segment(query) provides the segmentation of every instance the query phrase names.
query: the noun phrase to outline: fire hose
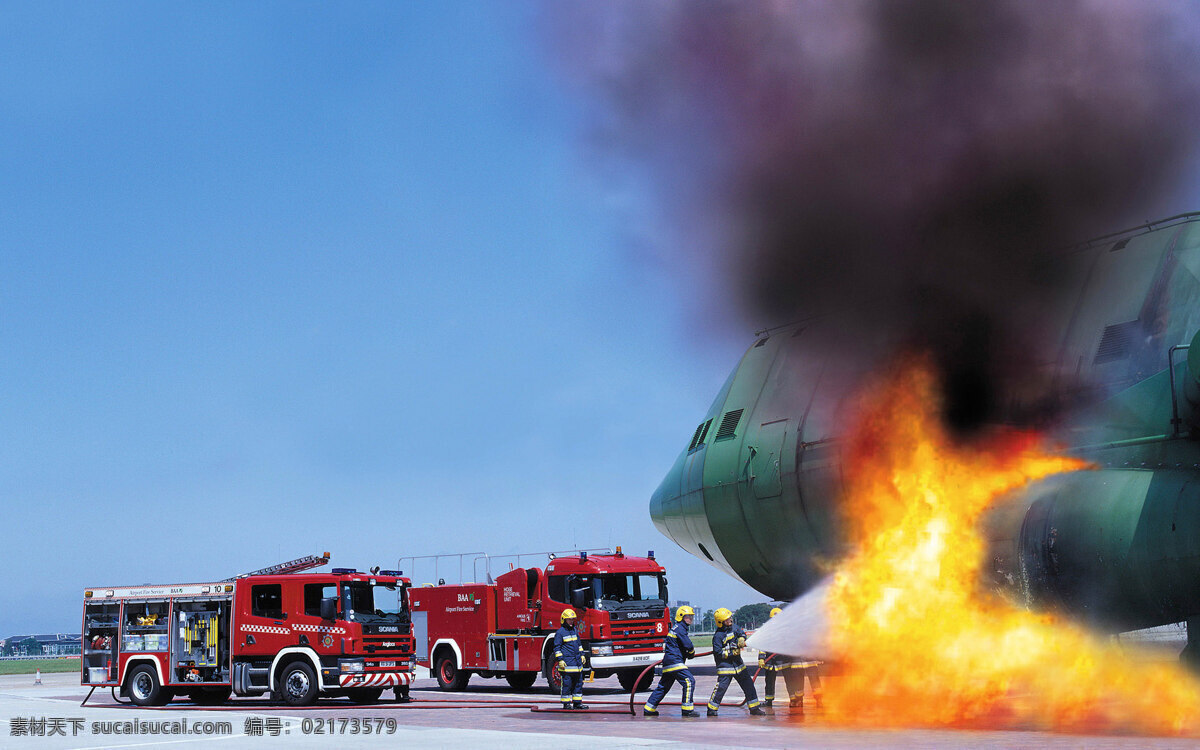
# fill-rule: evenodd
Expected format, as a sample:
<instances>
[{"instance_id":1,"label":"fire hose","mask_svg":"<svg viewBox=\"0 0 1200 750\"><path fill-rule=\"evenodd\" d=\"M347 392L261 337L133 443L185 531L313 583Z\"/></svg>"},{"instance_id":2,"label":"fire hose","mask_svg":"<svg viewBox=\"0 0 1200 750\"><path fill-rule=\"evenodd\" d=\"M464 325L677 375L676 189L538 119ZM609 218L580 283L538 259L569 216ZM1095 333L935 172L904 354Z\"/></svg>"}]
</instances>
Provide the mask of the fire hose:
<instances>
[{"instance_id":1,"label":"fire hose","mask_svg":"<svg viewBox=\"0 0 1200 750\"><path fill-rule=\"evenodd\" d=\"M454 710L468 708L527 709L533 712L547 712L543 706L554 706L558 702L553 700L502 701L451 699L434 699L388 706L389 710ZM258 702L241 702L231 705L213 706L138 706L118 698L115 687L111 689L114 702L132 708L155 710L241 711L266 707ZM648 673L662 663L661 659L647 665L638 675L631 688L626 710L619 711L602 709L589 711L589 713L603 713L636 715L635 704L638 688ZM329 705L291 706L278 706L274 704L266 704L286 710L329 710ZM623 705L625 701L591 700L591 705L614 706ZM665 701L658 705L677 706L682 702ZM748 699L744 695L740 702L731 705L738 707L745 705ZM712 650L698 653L693 658L711 655ZM752 680L756 680L761 669L755 671ZM90 691L84 703L92 696ZM364 703L363 708L372 707Z\"/></svg>"}]
</instances>

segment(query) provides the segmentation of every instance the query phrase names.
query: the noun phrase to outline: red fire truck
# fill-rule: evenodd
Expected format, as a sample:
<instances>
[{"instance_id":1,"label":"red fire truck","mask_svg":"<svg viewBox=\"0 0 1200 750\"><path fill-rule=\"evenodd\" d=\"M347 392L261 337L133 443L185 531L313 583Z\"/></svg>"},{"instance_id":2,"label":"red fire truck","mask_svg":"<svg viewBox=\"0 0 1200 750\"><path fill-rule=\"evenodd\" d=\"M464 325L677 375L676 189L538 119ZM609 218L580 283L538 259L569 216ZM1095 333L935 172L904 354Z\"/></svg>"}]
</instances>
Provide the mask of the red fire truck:
<instances>
[{"instance_id":1,"label":"red fire truck","mask_svg":"<svg viewBox=\"0 0 1200 750\"><path fill-rule=\"evenodd\" d=\"M346 696L358 703L376 702L386 688L394 689L397 700L407 700L413 665L413 642L408 598L409 580L392 570L364 573L338 567L325 574L298 572L327 563L329 554L295 560L224 581L174 585L95 588L84 590L82 682L85 686L117 688L136 705L163 705L181 692L198 704L219 704L232 695L268 694L293 706L312 704L320 694Z\"/></svg>"},{"instance_id":2,"label":"red fire truck","mask_svg":"<svg viewBox=\"0 0 1200 750\"><path fill-rule=\"evenodd\" d=\"M645 666L659 658L669 623L665 569L655 561L652 550L646 558L626 556L618 546L615 553L589 555L587 551L551 557L544 569L516 567L495 578L495 583L469 583L413 588L411 598L417 664L429 667L442 690L462 690L473 673L486 677L504 677L514 689L529 689L540 671L555 690L560 685L556 662L552 657L554 632L560 627L562 610L573 608L580 618L578 626L589 648L590 666L599 679L616 673L625 689L630 690ZM648 678L638 689L648 688Z\"/></svg>"}]
</instances>

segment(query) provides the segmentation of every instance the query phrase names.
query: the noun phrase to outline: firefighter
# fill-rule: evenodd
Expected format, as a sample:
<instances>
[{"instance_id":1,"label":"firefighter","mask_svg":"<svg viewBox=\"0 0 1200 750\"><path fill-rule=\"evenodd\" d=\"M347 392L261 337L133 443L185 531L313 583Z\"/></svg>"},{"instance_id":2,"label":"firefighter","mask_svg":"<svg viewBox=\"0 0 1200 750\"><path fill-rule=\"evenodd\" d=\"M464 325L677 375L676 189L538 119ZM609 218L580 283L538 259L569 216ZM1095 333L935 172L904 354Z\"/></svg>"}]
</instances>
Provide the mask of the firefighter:
<instances>
[{"instance_id":1,"label":"firefighter","mask_svg":"<svg viewBox=\"0 0 1200 750\"><path fill-rule=\"evenodd\" d=\"M691 718L700 716L694 710L693 698L695 687L695 679L686 665L686 660L695 656L695 651L689 636L689 628L694 618L694 610L689 606L683 605L678 608L675 617L675 623L668 632L663 647L662 674L659 682L650 695L644 707L644 716L656 718L659 714L657 706L667 695L674 682L678 681L683 686L682 707L682 717Z\"/></svg>"},{"instance_id":2,"label":"firefighter","mask_svg":"<svg viewBox=\"0 0 1200 750\"><path fill-rule=\"evenodd\" d=\"M731 681L736 678L746 697L749 710L752 715L764 715L752 680L741 657L741 649L745 646L746 634L732 622L732 612L726 608L719 608L715 613L717 629L712 637L713 653L717 668L717 683L707 705L707 716L716 717L722 699Z\"/></svg>"},{"instance_id":3,"label":"firefighter","mask_svg":"<svg viewBox=\"0 0 1200 750\"><path fill-rule=\"evenodd\" d=\"M587 654L583 644L576 629L577 617L573 609L566 608L561 615L562 625L555 634L554 647L554 655L560 676L561 688L560 700L563 708L579 710L589 708L582 701L583 674L586 667Z\"/></svg>"},{"instance_id":4,"label":"firefighter","mask_svg":"<svg viewBox=\"0 0 1200 750\"><path fill-rule=\"evenodd\" d=\"M782 672L786 690L789 695L789 706L803 711L804 679L808 674L814 698L819 708L821 704L821 683L817 668L822 662L811 660L797 659L786 655L760 652L758 662L765 675L765 701L767 713L773 714L774 690L778 674ZM770 618L774 617L782 611L779 607L771 609Z\"/></svg>"},{"instance_id":5,"label":"firefighter","mask_svg":"<svg viewBox=\"0 0 1200 750\"><path fill-rule=\"evenodd\" d=\"M819 669L823 662L818 660L799 659L794 661L785 668L785 680L791 693L790 706L799 708L803 711L803 694L804 679L807 675L816 707L821 709L823 693ZM795 674L795 688L790 677Z\"/></svg>"},{"instance_id":6,"label":"firefighter","mask_svg":"<svg viewBox=\"0 0 1200 750\"><path fill-rule=\"evenodd\" d=\"M768 714L774 714L773 705L776 681L780 672L784 672L785 687L788 693L793 696L797 694L794 682L794 670L786 670L787 666L791 663L791 659L781 654L760 651L758 661L760 669L764 672L765 686L764 702ZM773 618L783 610L777 607L770 610L770 618ZM802 673L799 694L803 694ZM790 705L795 706L794 702Z\"/></svg>"}]
</instances>

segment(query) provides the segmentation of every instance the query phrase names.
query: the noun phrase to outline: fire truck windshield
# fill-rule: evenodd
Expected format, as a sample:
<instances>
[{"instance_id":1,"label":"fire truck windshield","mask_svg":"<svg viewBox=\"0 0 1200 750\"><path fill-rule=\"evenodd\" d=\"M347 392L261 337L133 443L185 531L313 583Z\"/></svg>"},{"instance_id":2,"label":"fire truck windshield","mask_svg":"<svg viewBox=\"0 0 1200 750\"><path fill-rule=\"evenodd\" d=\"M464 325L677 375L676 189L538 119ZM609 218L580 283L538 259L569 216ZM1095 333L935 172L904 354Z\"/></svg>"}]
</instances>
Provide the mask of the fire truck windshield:
<instances>
[{"instance_id":1,"label":"fire truck windshield","mask_svg":"<svg viewBox=\"0 0 1200 750\"><path fill-rule=\"evenodd\" d=\"M407 621L408 612L405 587L394 584L380 584L372 585L367 582L354 581L342 584L343 610L346 614L346 619L357 622L396 621Z\"/></svg>"},{"instance_id":2,"label":"fire truck windshield","mask_svg":"<svg viewBox=\"0 0 1200 750\"><path fill-rule=\"evenodd\" d=\"M593 590L596 601L606 605L610 603L621 604L628 602L642 604L646 602L657 602L664 605L668 598L666 577L660 574L635 573L631 574L605 574L592 577Z\"/></svg>"}]
</instances>

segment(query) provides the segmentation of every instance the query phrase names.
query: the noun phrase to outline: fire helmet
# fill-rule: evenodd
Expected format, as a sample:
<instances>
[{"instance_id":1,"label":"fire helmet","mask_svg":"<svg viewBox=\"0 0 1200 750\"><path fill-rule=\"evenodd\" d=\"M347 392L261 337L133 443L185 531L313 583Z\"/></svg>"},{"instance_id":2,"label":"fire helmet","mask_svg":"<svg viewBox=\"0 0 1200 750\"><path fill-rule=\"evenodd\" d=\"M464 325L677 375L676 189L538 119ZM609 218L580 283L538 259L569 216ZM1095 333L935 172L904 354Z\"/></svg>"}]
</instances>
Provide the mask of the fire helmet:
<instances>
[{"instance_id":1,"label":"fire helmet","mask_svg":"<svg viewBox=\"0 0 1200 750\"><path fill-rule=\"evenodd\" d=\"M675 622L680 622L686 616L695 614L693 608L686 605L682 605L677 610L675 618Z\"/></svg>"},{"instance_id":2,"label":"fire helmet","mask_svg":"<svg viewBox=\"0 0 1200 750\"><path fill-rule=\"evenodd\" d=\"M568 619L576 619L577 616L574 610L570 608L568 608L563 611L561 616L561 620L565 622Z\"/></svg>"},{"instance_id":3,"label":"fire helmet","mask_svg":"<svg viewBox=\"0 0 1200 750\"><path fill-rule=\"evenodd\" d=\"M772 618L781 613L782 609L778 607L774 607L776 608L771 609L769 617Z\"/></svg>"},{"instance_id":4,"label":"fire helmet","mask_svg":"<svg viewBox=\"0 0 1200 750\"><path fill-rule=\"evenodd\" d=\"M718 608L714 614L715 620L718 625L731 620L734 614L727 608Z\"/></svg>"}]
</instances>

